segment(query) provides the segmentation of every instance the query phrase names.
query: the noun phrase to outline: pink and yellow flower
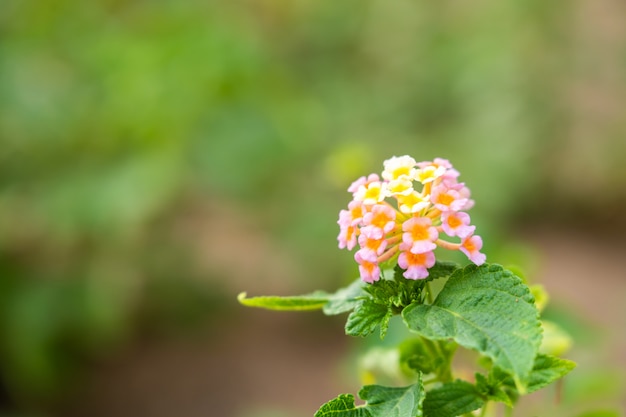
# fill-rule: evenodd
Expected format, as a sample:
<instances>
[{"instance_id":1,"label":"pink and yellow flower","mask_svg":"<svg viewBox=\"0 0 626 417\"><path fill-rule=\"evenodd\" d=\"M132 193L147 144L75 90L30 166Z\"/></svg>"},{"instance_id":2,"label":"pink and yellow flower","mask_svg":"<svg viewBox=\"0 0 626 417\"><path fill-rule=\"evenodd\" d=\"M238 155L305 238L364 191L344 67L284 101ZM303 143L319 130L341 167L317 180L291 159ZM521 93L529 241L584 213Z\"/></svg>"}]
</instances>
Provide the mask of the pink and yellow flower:
<instances>
[{"instance_id":1,"label":"pink and yellow flower","mask_svg":"<svg viewBox=\"0 0 626 417\"><path fill-rule=\"evenodd\" d=\"M464 238L472 234L475 230L475 226L470 225L470 216L464 212L447 211L442 213L441 220L442 222L441 226L444 232L449 236L457 236L461 238Z\"/></svg>"},{"instance_id":2,"label":"pink and yellow flower","mask_svg":"<svg viewBox=\"0 0 626 417\"><path fill-rule=\"evenodd\" d=\"M435 249L460 250L474 263L483 264L486 258L480 251L483 239L474 234L475 226L471 225L469 215L464 212L473 206L468 187L458 181L459 173L448 160L436 158L432 161L416 162L412 157L405 155L384 160L381 176L374 174L362 177L352 183L348 190L354 196L346 210L340 210L338 223L340 230L338 237L339 247L350 250L359 245L354 257L359 266L361 279L371 284L380 279L381 265L392 267L394 261L404 270L403 276L408 279L422 279L428 277L428 271L435 263ZM444 237L461 240L456 242L448 240Z\"/></svg>"},{"instance_id":3,"label":"pink and yellow flower","mask_svg":"<svg viewBox=\"0 0 626 417\"><path fill-rule=\"evenodd\" d=\"M434 265L436 260L433 252L428 252L416 254L411 252L410 250L402 250L398 258L398 265L406 271L402 275L408 279L421 279L426 278L429 274L427 269Z\"/></svg>"},{"instance_id":4,"label":"pink and yellow flower","mask_svg":"<svg viewBox=\"0 0 626 417\"><path fill-rule=\"evenodd\" d=\"M363 281L368 283L372 283L380 279L380 268L378 263L369 261L362 258L359 252L355 252L355 259L359 266L360 277Z\"/></svg>"},{"instance_id":5,"label":"pink and yellow flower","mask_svg":"<svg viewBox=\"0 0 626 417\"><path fill-rule=\"evenodd\" d=\"M471 261L477 265L480 265L484 263L486 259L486 255L478 251L482 248L483 243L481 237L476 235L471 235L464 238L459 248Z\"/></svg>"},{"instance_id":6,"label":"pink and yellow flower","mask_svg":"<svg viewBox=\"0 0 626 417\"><path fill-rule=\"evenodd\" d=\"M396 211L389 205L385 204L376 204L363 217L362 227L361 232L369 237L376 239L381 239L395 228Z\"/></svg>"},{"instance_id":7,"label":"pink and yellow flower","mask_svg":"<svg viewBox=\"0 0 626 417\"><path fill-rule=\"evenodd\" d=\"M415 254L430 252L436 248L435 242L439 236L436 228L432 226L432 220L427 217L413 217L403 223L402 226L403 233L402 238L403 243L407 246L407 250Z\"/></svg>"}]
</instances>

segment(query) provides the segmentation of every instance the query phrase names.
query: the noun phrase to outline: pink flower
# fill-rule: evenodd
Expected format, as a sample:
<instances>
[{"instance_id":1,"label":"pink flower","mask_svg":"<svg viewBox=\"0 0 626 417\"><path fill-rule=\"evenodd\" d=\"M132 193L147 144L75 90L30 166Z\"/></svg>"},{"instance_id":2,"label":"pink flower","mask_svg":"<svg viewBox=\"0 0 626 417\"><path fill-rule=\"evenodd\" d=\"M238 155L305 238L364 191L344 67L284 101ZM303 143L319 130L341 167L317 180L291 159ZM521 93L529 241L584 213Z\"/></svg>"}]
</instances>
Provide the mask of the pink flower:
<instances>
[{"instance_id":1,"label":"pink flower","mask_svg":"<svg viewBox=\"0 0 626 417\"><path fill-rule=\"evenodd\" d=\"M457 212L449 211L447 212L443 212L441 217L442 221L441 225L444 232L449 236L457 236L461 238L464 238L472 234L475 230L475 226L470 225L470 216L464 212Z\"/></svg>"},{"instance_id":2,"label":"pink flower","mask_svg":"<svg viewBox=\"0 0 626 417\"><path fill-rule=\"evenodd\" d=\"M363 220L364 227L361 230L362 233L373 239L381 239L395 228L396 212L392 207L386 204L378 204L373 206L369 212L365 213Z\"/></svg>"},{"instance_id":3,"label":"pink flower","mask_svg":"<svg viewBox=\"0 0 626 417\"><path fill-rule=\"evenodd\" d=\"M402 276L409 279L421 279L425 278L429 275L428 268L432 267L435 263L435 256L433 252L429 252L416 254L406 250L403 250L398 257L398 264L402 269L406 269ZM404 246L406 245L401 245L401 251Z\"/></svg>"},{"instance_id":4,"label":"pink flower","mask_svg":"<svg viewBox=\"0 0 626 417\"><path fill-rule=\"evenodd\" d=\"M357 238L358 230L357 226L353 224L352 217L348 210L341 210L340 213L338 223L340 227L340 231L337 238L339 242L338 246L341 249L346 248L350 250L354 248L357 242Z\"/></svg>"},{"instance_id":5,"label":"pink flower","mask_svg":"<svg viewBox=\"0 0 626 417\"><path fill-rule=\"evenodd\" d=\"M351 201L348 206L349 213L352 220L351 223L354 226L358 225L362 223L364 214L366 211L362 204L356 201Z\"/></svg>"},{"instance_id":6,"label":"pink flower","mask_svg":"<svg viewBox=\"0 0 626 417\"><path fill-rule=\"evenodd\" d=\"M437 245L433 242L438 239L438 233L436 228L432 226L432 222L430 218L426 217L413 217L403 223L402 227L403 233L402 237L404 245L408 245L410 252L417 254L429 252L435 249Z\"/></svg>"},{"instance_id":7,"label":"pink flower","mask_svg":"<svg viewBox=\"0 0 626 417\"><path fill-rule=\"evenodd\" d=\"M481 237L477 235L471 235L463 239L459 248L474 264L479 265L483 264L486 259L486 255L479 252L482 247L483 243Z\"/></svg>"},{"instance_id":8,"label":"pink flower","mask_svg":"<svg viewBox=\"0 0 626 417\"><path fill-rule=\"evenodd\" d=\"M435 207L442 212L451 211L459 211L463 209L468 202L468 199L462 196L460 192L456 188L458 187L443 183L433 188L431 196L431 201Z\"/></svg>"},{"instance_id":9,"label":"pink flower","mask_svg":"<svg viewBox=\"0 0 626 417\"><path fill-rule=\"evenodd\" d=\"M376 262L377 258L382 255L385 250L387 246L387 242L384 238L378 239L373 239L368 237L364 234L361 234L358 238L358 242L361 248L358 252L362 260L363 259L372 262Z\"/></svg>"},{"instance_id":10,"label":"pink flower","mask_svg":"<svg viewBox=\"0 0 626 417\"><path fill-rule=\"evenodd\" d=\"M358 250L354 257L356 261L359 265L360 276L363 281L368 283L372 283L380 279L380 269L377 263L375 262L368 261L362 258Z\"/></svg>"},{"instance_id":11,"label":"pink flower","mask_svg":"<svg viewBox=\"0 0 626 417\"><path fill-rule=\"evenodd\" d=\"M440 158L435 158L433 161L433 165L445 167L446 171L442 177L445 181L450 179L455 180L460 176L460 173L455 169L454 169L452 165L448 160Z\"/></svg>"}]
</instances>

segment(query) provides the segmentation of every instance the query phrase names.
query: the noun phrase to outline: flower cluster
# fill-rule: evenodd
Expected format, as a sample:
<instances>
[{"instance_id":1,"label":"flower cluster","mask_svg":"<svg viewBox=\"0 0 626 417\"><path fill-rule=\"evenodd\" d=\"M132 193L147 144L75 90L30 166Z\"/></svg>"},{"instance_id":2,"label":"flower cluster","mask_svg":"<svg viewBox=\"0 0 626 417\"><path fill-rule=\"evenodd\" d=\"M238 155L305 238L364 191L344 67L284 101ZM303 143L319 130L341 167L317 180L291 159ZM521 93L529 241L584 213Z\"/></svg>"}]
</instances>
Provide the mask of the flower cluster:
<instances>
[{"instance_id":1,"label":"flower cluster","mask_svg":"<svg viewBox=\"0 0 626 417\"><path fill-rule=\"evenodd\" d=\"M359 178L347 189L354 196L347 209L340 211L338 223L340 227L338 238L340 248L352 249L358 244L359 248L354 257L358 264L361 278L365 282L372 283L380 279L380 264L397 258L397 263L404 270L403 277L410 279L422 279L428 277L428 269L435 264L434 248L440 247L451 250L460 250L473 262L478 265L484 263L486 256L480 252L483 240L474 233L476 227L470 224L470 217L465 211L473 206L469 189L457 180L459 174L447 160L436 158L432 161L416 162L411 156L393 157L385 161L382 178L375 174ZM441 239L442 234L457 239L458 243Z\"/></svg>"}]
</instances>

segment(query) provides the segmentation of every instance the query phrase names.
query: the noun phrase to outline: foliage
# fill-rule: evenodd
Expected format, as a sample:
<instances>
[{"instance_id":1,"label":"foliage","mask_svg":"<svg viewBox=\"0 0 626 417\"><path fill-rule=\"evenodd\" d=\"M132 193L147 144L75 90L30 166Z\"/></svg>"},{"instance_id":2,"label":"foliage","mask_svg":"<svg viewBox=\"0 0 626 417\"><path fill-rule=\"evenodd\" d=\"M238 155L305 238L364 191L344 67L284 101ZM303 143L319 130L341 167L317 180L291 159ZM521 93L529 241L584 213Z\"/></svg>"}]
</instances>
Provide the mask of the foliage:
<instances>
[{"instance_id":1,"label":"foliage","mask_svg":"<svg viewBox=\"0 0 626 417\"><path fill-rule=\"evenodd\" d=\"M241 303L250 306L280 310L324 309L325 303L332 303L333 308L325 310L326 315L350 311L345 328L347 334L353 336L368 336L380 327L380 338L385 336L390 317L395 314L401 315L407 328L419 337L401 342L399 360L404 368L414 371L417 379L412 386L401 388L366 386L358 396L367 402L364 406L355 406L353 395L344 394L322 406L315 417L335 415L346 417L381 416L414 417L455 417L485 407L489 401L500 402L512 407L522 395L536 391L568 374L576 366L573 362L539 352L542 330L534 298L528 286L512 272L494 264L472 265L460 267L447 263L437 263L426 280L405 280L399 273L370 285L362 285L359 279L352 285L333 294L318 292L308 296L292 297L267 297L245 298L245 293L238 296ZM476 373L474 381L455 379L452 361L458 346L478 352L482 356L483 372ZM431 281L444 278L446 283L431 302ZM423 389L426 384L435 384L432 389Z\"/></svg>"}]
</instances>

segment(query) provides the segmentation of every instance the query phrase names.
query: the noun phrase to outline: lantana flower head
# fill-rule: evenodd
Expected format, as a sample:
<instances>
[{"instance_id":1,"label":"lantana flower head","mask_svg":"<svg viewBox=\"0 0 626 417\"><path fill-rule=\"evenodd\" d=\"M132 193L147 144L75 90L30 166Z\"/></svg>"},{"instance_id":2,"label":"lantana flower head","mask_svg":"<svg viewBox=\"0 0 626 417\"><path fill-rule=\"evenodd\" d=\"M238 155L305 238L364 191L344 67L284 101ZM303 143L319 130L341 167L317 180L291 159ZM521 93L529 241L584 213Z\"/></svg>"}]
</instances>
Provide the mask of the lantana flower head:
<instances>
[{"instance_id":1,"label":"lantana flower head","mask_svg":"<svg viewBox=\"0 0 626 417\"><path fill-rule=\"evenodd\" d=\"M470 191L463 182L458 182L459 173L448 160L436 158L432 161L419 162L407 155L384 160L382 173L362 177L353 182L348 189L353 197L346 210L340 210L338 223L340 230L338 237L339 247L350 250L358 246L354 258L358 264L361 279L370 284L380 279L381 264L396 262L404 270L403 276L408 279L422 279L428 277L428 271L435 263L435 249L440 248L462 251L473 263L479 265L485 262L486 256L481 252L482 238L474 234L475 229L467 212L475 203L470 198Z\"/></svg>"}]
</instances>

